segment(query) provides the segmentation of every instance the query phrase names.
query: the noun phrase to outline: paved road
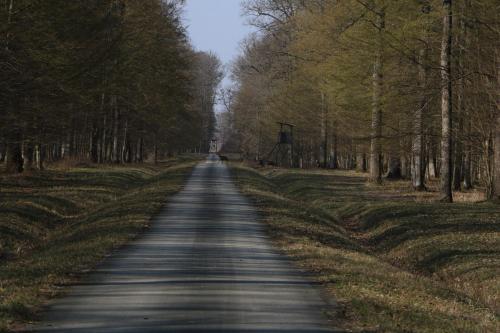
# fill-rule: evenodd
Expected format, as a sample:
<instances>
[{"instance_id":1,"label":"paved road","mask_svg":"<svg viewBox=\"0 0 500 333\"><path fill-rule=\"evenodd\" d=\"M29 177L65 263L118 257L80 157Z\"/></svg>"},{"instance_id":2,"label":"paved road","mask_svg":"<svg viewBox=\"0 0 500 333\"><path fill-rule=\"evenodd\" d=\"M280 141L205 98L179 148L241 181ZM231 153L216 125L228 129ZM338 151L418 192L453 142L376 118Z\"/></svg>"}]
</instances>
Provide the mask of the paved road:
<instances>
[{"instance_id":1,"label":"paved road","mask_svg":"<svg viewBox=\"0 0 500 333\"><path fill-rule=\"evenodd\" d=\"M110 258L94 273L89 276L80 284L72 288L67 296L54 302L47 311L44 322L33 330L37 332L111 333L210 332L237 332L260 333L268 332L301 333L332 332L323 314L326 304L321 298L317 287L312 284L281 254L273 250L251 204L237 190L231 180L227 167L212 156L207 161L198 165L182 191L174 196L155 220L151 229L144 236Z\"/></svg>"}]
</instances>

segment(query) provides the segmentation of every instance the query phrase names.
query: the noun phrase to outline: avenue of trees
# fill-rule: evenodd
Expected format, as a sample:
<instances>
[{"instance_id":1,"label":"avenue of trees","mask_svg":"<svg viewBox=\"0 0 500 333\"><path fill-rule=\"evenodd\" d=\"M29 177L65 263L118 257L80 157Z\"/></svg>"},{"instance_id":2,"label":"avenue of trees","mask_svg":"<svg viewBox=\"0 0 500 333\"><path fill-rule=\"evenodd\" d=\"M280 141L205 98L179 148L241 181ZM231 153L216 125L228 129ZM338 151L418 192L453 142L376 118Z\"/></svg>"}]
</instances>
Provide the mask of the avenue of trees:
<instances>
[{"instance_id":1,"label":"avenue of trees","mask_svg":"<svg viewBox=\"0 0 500 333\"><path fill-rule=\"evenodd\" d=\"M500 194L500 2L493 0L413 0L403 1L381 0L245 0L243 6L250 23L259 29L243 43L241 56L234 63L232 74L237 84L222 95L228 112L223 117L225 142L251 159L270 159L267 155L275 145L279 122L287 122L295 125L294 153L290 162L295 166L309 167L319 165L332 168L355 169L368 172L372 181L378 183L385 177L411 179L416 190L425 190L429 178L440 178L443 201L452 201L452 191L483 185L489 198L495 197L495 168L497 175L497 190Z\"/></svg>"},{"instance_id":2,"label":"avenue of trees","mask_svg":"<svg viewBox=\"0 0 500 333\"><path fill-rule=\"evenodd\" d=\"M43 169L45 162L71 158L99 163L118 163L141 162L147 158L157 160L161 155L187 151L206 151L215 125L213 105L222 70L220 62L214 55L194 51L189 44L180 17L183 6L183 0L98 0L76 1L0 0L0 129L0 161L5 163L7 171L13 173L31 169Z\"/></svg>"}]
</instances>

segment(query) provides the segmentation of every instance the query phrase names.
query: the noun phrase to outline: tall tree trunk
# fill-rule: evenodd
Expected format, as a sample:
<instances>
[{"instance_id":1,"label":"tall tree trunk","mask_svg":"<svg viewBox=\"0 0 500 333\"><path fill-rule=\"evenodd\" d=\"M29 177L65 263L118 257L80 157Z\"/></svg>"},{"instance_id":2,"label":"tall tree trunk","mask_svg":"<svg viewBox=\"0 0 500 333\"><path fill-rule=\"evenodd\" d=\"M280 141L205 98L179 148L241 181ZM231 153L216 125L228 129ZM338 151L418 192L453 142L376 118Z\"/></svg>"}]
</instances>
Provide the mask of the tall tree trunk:
<instances>
[{"instance_id":1,"label":"tall tree trunk","mask_svg":"<svg viewBox=\"0 0 500 333\"><path fill-rule=\"evenodd\" d=\"M496 93L497 91L496 100L496 119L495 134L494 157L494 166L495 170L494 187L494 195L498 200L500 197L500 51L498 48L496 51L496 61L497 79L496 86L497 84Z\"/></svg>"},{"instance_id":2,"label":"tall tree trunk","mask_svg":"<svg viewBox=\"0 0 500 333\"><path fill-rule=\"evenodd\" d=\"M424 129L423 124L425 111L427 110L428 99L427 92L427 68L426 68L428 48L426 44L420 51L419 62L419 79L421 94L420 104L415 114L414 123L414 138L412 147L413 153L413 168L412 181L414 189L418 191L422 191L426 189L425 184L425 167L424 158L425 154L424 147Z\"/></svg>"},{"instance_id":3,"label":"tall tree trunk","mask_svg":"<svg viewBox=\"0 0 500 333\"><path fill-rule=\"evenodd\" d=\"M90 136L90 157L92 162L95 163L99 163L99 135L99 131L96 125L92 130L92 132Z\"/></svg>"},{"instance_id":4,"label":"tall tree trunk","mask_svg":"<svg viewBox=\"0 0 500 333\"><path fill-rule=\"evenodd\" d=\"M117 101L117 97L113 95L113 110L114 108L113 131L112 149L111 158L113 163L119 163L118 146L118 136L119 118L119 114Z\"/></svg>"},{"instance_id":5,"label":"tall tree trunk","mask_svg":"<svg viewBox=\"0 0 500 333\"><path fill-rule=\"evenodd\" d=\"M458 102L457 109L459 114L458 126L455 137L455 143L453 169L453 190L460 191L462 187L463 163L464 165L463 150L463 146L462 141L460 137L458 137L462 135L464 129L463 122L463 117L465 116L461 109L461 105L462 103L460 96L457 101Z\"/></svg>"},{"instance_id":6,"label":"tall tree trunk","mask_svg":"<svg viewBox=\"0 0 500 333\"><path fill-rule=\"evenodd\" d=\"M459 30L456 39L459 50L457 62L457 72L459 76L457 84L457 101L456 112L458 124L455 130L454 156L453 179L453 189L459 192L462 188L462 184L464 165L464 123L466 115L464 98L465 90L465 83L464 50L467 46L467 31L465 17L467 9L466 0L461 7L461 13L459 23Z\"/></svg>"},{"instance_id":7,"label":"tall tree trunk","mask_svg":"<svg viewBox=\"0 0 500 333\"><path fill-rule=\"evenodd\" d=\"M45 151L41 144L37 144L35 147L35 161L37 170L41 170L40 171L44 170L44 163L45 155Z\"/></svg>"},{"instance_id":8,"label":"tall tree trunk","mask_svg":"<svg viewBox=\"0 0 500 333\"><path fill-rule=\"evenodd\" d=\"M452 92L451 69L452 30L452 0L444 0L443 5L445 13L443 20L443 29L441 53L441 63L442 91L441 104L442 124L441 159L441 183L442 201L447 202L453 202L452 185L452 135L451 131L452 127Z\"/></svg>"},{"instance_id":9,"label":"tall tree trunk","mask_svg":"<svg viewBox=\"0 0 500 333\"><path fill-rule=\"evenodd\" d=\"M325 95L322 91L321 93L321 97L322 119L322 135L323 145L322 143L323 151L323 162L324 162L323 166L324 168L328 168L328 157L329 153L328 144L328 113L326 104Z\"/></svg>"},{"instance_id":10,"label":"tall tree trunk","mask_svg":"<svg viewBox=\"0 0 500 333\"><path fill-rule=\"evenodd\" d=\"M127 162L127 155L126 155L128 147L128 140L129 142L128 135L128 121L129 120L125 119L124 130L123 137L123 141L121 153L121 162L123 163Z\"/></svg>"},{"instance_id":11,"label":"tall tree trunk","mask_svg":"<svg viewBox=\"0 0 500 333\"><path fill-rule=\"evenodd\" d=\"M70 130L70 134L68 136L68 142L69 144L68 149L68 153L71 158L75 157L76 155L76 131L74 127L74 125L72 125Z\"/></svg>"},{"instance_id":12,"label":"tall tree trunk","mask_svg":"<svg viewBox=\"0 0 500 333\"><path fill-rule=\"evenodd\" d=\"M154 163L155 165L158 164L158 147L157 138L155 135L154 142Z\"/></svg>"},{"instance_id":13,"label":"tall tree trunk","mask_svg":"<svg viewBox=\"0 0 500 333\"><path fill-rule=\"evenodd\" d=\"M473 188L472 173L472 145L470 141L470 139L468 139L466 147L464 162L463 175L463 189L468 190ZM471 133L470 126L470 120L468 120L467 128L467 133ZM498 125L498 120L497 123Z\"/></svg>"},{"instance_id":14,"label":"tall tree trunk","mask_svg":"<svg viewBox=\"0 0 500 333\"><path fill-rule=\"evenodd\" d=\"M385 10L381 8L381 12L377 16L378 39L377 52L375 59L373 77L373 99L372 112L371 135L370 162L370 182L381 183L382 181L382 146L381 142L382 132L382 94L383 76L382 72L383 64L383 34L385 30Z\"/></svg>"},{"instance_id":15,"label":"tall tree trunk","mask_svg":"<svg viewBox=\"0 0 500 333\"><path fill-rule=\"evenodd\" d=\"M410 171L410 165L408 157L404 152L402 152L401 157L401 176L403 179L407 179Z\"/></svg>"},{"instance_id":16,"label":"tall tree trunk","mask_svg":"<svg viewBox=\"0 0 500 333\"><path fill-rule=\"evenodd\" d=\"M439 177L438 159L438 155L439 145L437 138L435 136L434 130L431 128L427 137L427 154L426 152L427 170L426 174L428 179L437 178Z\"/></svg>"},{"instance_id":17,"label":"tall tree trunk","mask_svg":"<svg viewBox=\"0 0 500 333\"><path fill-rule=\"evenodd\" d=\"M338 169L339 167L338 158L339 160L338 146L338 142L337 129L335 125L334 130L332 146L331 159L330 167L333 169Z\"/></svg>"},{"instance_id":18,"label":"tall tree trunk","mask_svg":"<svg viewBox=\"0 0 500 333\"><path fill-rule=\"evenodd\" d=\"M99 126L95 126L98 133L98 139L96 140L98 145L98 154L97 163L103 163L105 162L106 154L106 127L107 119L106 115L104 111L105 107L105 103L106 97L105 93L102 93L101 98L100 111L99 115L105 115L103 116L103 120L102 133L99 129Z\"/></svg>"},{"instance_id":19,"label":"tall tree trunk","mask_svg":"<svg viewBox=\"0 0 500 333\"><path fill-rule=\"evenodd\" d=\"M338 132L337 123L333 121L332 128L332 133L331 138L332 140L330 150L329 152L330 156L330 163L329 167L332 169L338 169L339 167L339 139L337 134Z\"/></svg>"},{"instance_id":20,"label":"tall tree trunk","mask_svg":"<svg viewBox=\"0 0 500 333\"><path fill-rule=\"evenodd\" d=\"M138 163L142 163L144 159L143 156L144 156L143 151L143 145L144 141L142 137L142 136L138 139L137 143L136 158L136 162Z\"/></svg>"}]
</instances>

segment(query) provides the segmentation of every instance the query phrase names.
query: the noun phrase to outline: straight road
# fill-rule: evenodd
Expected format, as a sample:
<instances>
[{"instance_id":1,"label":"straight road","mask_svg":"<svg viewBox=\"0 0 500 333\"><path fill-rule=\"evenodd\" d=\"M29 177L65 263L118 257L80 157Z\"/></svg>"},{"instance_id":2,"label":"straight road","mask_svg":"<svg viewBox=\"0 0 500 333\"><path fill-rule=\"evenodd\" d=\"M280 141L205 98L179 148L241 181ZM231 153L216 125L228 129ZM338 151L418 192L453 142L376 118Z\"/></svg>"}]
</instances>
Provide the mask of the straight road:
<instances>
[{"instance_id":1,"label":"straight road","mask_svg":"<svg viewBox=\"0 0 500 333\"><path fill-rule=\"evenodd\" d=\"M332 332L323 313L328 307L315 286L283 255L273 249L250 202L239 193L232 181L227 167L212 154L207 161L198 165L182 191L173 197L153 222L153 227L139 239L111 257L81 283L73 287L67 296L56 301L49 307L42 323L31 329L37 332L112 333L208 332L291 333L317 333Z\"/></svg>"}]
</instances>

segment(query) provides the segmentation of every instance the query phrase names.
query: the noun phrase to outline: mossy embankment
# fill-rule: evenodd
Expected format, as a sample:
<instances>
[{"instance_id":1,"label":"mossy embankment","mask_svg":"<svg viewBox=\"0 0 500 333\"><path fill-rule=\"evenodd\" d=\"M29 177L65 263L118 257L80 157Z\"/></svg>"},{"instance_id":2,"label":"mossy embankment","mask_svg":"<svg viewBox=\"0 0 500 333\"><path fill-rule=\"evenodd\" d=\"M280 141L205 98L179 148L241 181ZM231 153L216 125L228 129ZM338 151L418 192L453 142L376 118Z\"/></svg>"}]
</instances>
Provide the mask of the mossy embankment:
<instances>
[{"instance_id":1,"label":"mossy embankment","mask_svg":"<svg viewBox=\"0 0 500 333\"><path fill-rule=\"evenodd\" d=\"M63 291L65 286L77 280L79 275L95 266L109 253L125 244L149 226L150 219L164 204L169 196L179 191L199 158L192 156L168 161L155 165L75 167L64 170L53 168L43 172L19 176L0 175L0 332L7 331L17 325L33 320L39 308L47 300Z\"/></svg>"},{"instance_id":2,"label":"mossy embankment","mask_svg":"<svg viewBox=\"0 0 500 333\"><path fill-rule=\"evenodd\" d=\"M357 332L499 332L500 326L500 206L490 203L469 203L443 204L435 201L437 192L415 193L407 182L389 182L382 186L368 185L364 175L352 172L314 170L254 169L241 164L232 164L232 172L242 191L254 200L275 242L302 266L313 272L326 289L339 303L338 312L331 314L338 326Z\"/></svg>"}]
</instances>

